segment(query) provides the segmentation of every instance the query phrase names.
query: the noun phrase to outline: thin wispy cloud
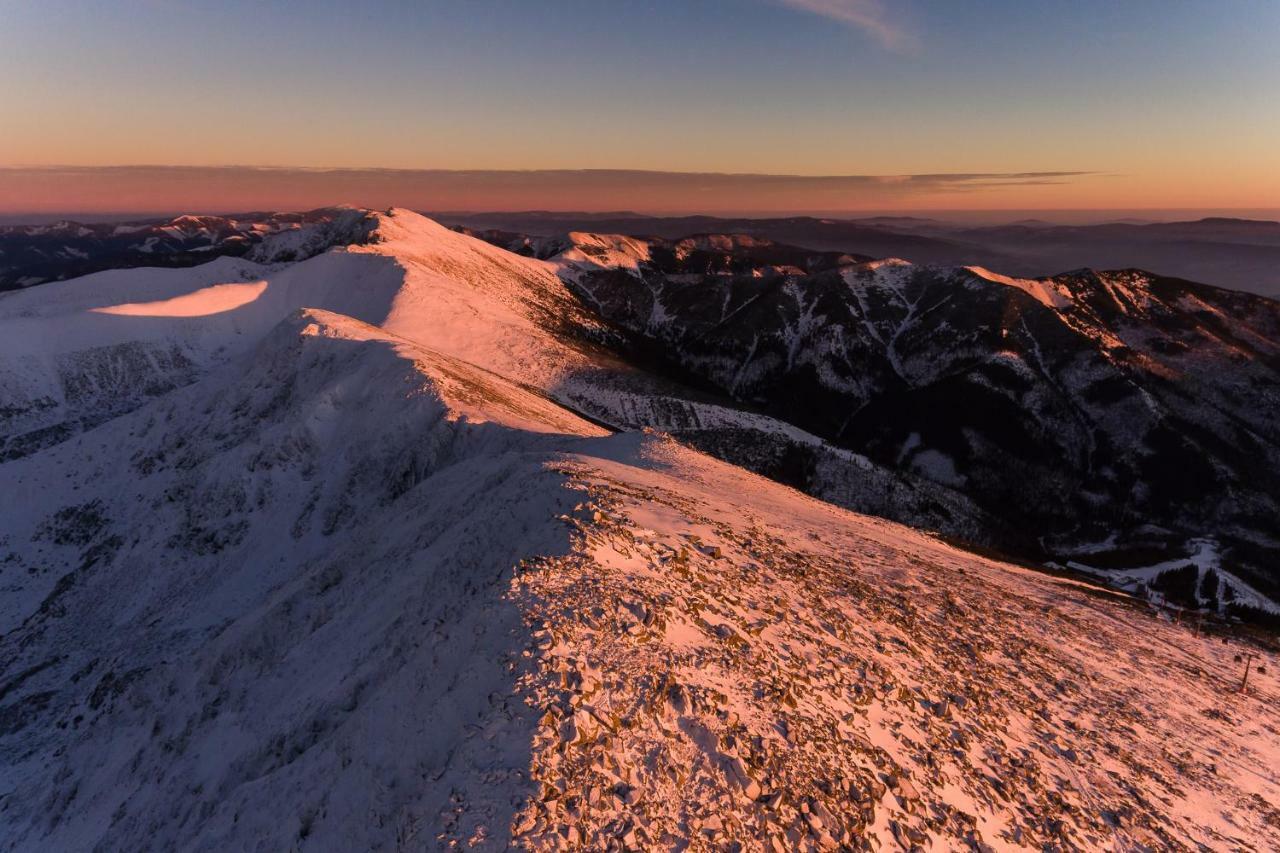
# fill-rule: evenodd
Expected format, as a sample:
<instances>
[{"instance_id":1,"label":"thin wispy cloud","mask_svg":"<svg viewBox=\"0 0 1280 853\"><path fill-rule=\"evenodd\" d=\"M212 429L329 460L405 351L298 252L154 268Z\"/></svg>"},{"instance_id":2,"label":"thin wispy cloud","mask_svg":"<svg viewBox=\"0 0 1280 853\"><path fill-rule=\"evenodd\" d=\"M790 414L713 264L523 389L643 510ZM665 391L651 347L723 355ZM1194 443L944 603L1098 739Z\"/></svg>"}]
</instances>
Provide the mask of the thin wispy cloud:
<instances>
[{"instance_id":1,"label":"thin wispy cloud","mask_svg":"<svg viewBox=\"0 0 1280 853\"><path fill-rule=\"evenodd\" d=\"M916 38L899 23L895 21L880 0L775 0L782 5L827 18L866 32L888 49L898 51L915 46Z\"/></svg>"}]
</instances>

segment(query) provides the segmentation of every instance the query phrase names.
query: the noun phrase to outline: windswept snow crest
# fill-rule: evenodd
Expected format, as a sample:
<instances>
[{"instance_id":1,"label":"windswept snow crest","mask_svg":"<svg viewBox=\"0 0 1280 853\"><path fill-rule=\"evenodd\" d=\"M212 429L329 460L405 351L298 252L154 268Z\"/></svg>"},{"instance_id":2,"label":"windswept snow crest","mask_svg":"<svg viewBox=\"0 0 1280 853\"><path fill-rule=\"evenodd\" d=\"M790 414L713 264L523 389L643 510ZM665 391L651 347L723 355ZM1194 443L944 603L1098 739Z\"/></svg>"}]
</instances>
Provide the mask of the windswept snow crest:
<instances>
[{"instance_id":1,"label":"windswept snow crest","mask_svg":"<svg viewBox=\"0 0 1280 853\"><path fill-rule=\"evenodd\" d=\"M969 266L964 268L987 280L1017 288L1026 292L1046 307L1055 308L1066 308L1073 304L1068 294L1063 292L1059 285L1050 279L1023 279L1010 277L976 266Z\"/></svg>"}]
</instances>

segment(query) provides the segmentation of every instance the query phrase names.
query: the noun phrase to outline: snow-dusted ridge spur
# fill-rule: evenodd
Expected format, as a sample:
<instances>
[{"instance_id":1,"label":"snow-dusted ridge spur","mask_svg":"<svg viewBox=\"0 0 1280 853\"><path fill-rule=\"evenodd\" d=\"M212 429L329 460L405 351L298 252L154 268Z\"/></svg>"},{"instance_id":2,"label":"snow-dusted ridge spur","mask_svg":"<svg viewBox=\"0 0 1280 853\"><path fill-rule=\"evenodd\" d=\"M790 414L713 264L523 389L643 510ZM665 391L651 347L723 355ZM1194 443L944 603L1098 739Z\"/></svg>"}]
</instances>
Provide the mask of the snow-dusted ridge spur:
<instances>
[{"instance_id":1,"label":"snow-dusted ridge spur","mask_svg":"<svg viewBox=\"0 0 1280 853\"><path fill-rule=\"evenodd\" d=\"M1272 413L1280 408L1280 302L1135 270L1075 272L1033 279L1014 278L979 267L925 267L894 258L862 262L844 255L790 249L794 263L775 263L789 249L753 238L703 238L695 253L672 252L669 241L631 241L625 262L598 247L623 244L622 238L578 236L576 246L551 257L586 306L626 334L634 351L649 352L717 389L899 473L911 473L972 502L962 521L924 522L917 514L846 504L998 547L1029 560L1090 564L1101 574L1172 561L1193 566L1198 541L1213 538L1220 561L1187 583L1153 576L1156 586L1181 603L1274 623L1280 597L1280 544L1273 521L1280 513L1280 427ZM792 453L790 483L824 498L826 479L802 449Z\"/></svg>"},{"instance_id":2,"label":"snow-dusted ridge spur","mask_svg":"<svg viewBox=\"0 0 1280 853\"><path fill-rule=\"evenodd\" d=\"M1280 832L1280 738L1274 665L1237 693L1240 648L1167 621L1115 592L982 558L895 523L847 511L693 450L645 425L708 442L763 435L747 456L776 441L812 447L851 505L884 491L928 490L795 427L647 372L609 349L620 340L554 261L520 257L403 211L374 215L367 240L281 267L233 258L186 270L116 271L0 297L0 360L7 458L0 466L0 843L10 850L267 849L914 849L1270 849ZM953 515L981 513L944 488L926 496Z\"/></svg>"}]
</instances>

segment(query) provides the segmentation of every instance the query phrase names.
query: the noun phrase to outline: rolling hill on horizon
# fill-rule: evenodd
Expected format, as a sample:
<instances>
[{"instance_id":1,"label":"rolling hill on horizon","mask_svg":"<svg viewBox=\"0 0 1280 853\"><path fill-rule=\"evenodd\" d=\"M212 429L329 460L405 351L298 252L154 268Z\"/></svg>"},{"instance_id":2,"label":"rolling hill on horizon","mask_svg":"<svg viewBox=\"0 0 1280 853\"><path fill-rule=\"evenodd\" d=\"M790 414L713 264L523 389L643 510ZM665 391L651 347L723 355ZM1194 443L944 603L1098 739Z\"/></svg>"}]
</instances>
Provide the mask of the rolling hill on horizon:
<instances>
[{"instance_id":1,"label":"rolling hill on horizon","mask_svg":"<svg viewBox=\"0 0 1280 853\"><path fill-rule=\"evenodd\" d=\"M999 225L977 225L921 216L825 217L816 216L750 217L645 215L629 211L579 212L526 211L505 213L467 212L427 213L447 225L545 238L580 231L676 240L701 234L744 234L812 250L840 252L872 258L898 257L917 263L950 266L977 265L1020 277L1039 277L1083 268L1106 269L1139 268L1161 274L1274 297L1280 293L1280 222L1215 216L1180 222L1113 221L1089 225L1064 225L1026 218ZM190 266L218 256L251 254L263 239L286 232L311 232L326 213L286 214L259 211L232 214L138 218L115 216L103 221L64 220L31 224L0 225L0 291L112 268L161 265Z\"/></svg>"},{"instance_id":2,"label":"rolling hill on horizon","mask_svg":"<svg viewBox=\"0 0 1280 853\"><path fill-rule=\"evenodd\" d=\"M1084 268L1107 269L1139 268L1157 273L1273 297L1280 293L1280 222L1212 217L1186 222L1112 222L1090 225L1064 225L1032 220L1002 225L975 226L928 217L896 216L841 218L807 216L761 217L607 215L540 211L524 213L453 213L440 216L444 223L476 229L498 229L540 236L552 236L576 230L615 232L637 237L679 238L699 233L741 233L817 250L849 252L877 257L899 257L916 263L950 266L977 265L1020 277L1041 277Z\"/></svg>"}]
</instances>

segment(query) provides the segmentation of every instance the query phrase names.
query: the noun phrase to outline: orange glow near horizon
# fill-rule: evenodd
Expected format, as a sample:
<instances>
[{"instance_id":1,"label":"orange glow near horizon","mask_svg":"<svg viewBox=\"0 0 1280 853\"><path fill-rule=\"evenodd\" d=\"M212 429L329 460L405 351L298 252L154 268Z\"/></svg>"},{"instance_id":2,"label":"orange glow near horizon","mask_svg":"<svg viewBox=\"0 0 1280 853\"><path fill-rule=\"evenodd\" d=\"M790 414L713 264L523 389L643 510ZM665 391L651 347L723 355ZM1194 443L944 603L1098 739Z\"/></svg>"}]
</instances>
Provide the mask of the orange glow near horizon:
<instances>
[{"instance_id":1,"label":"orange glow near horizon","mask_svg":"<svg viewBox=\"0 0 1280 853\"><path fill-rule=\"evenodd\" d=\"M1251 184L1248 191L1224 192L1224 185L1200 175L1172 184L1154 177L1056 172L957 174L906 176L799 176L611 170L420 170L140 166L0 168L0 214L239 212L255 210L300 210L339 204L376 208L399 206L423 210L630 210L646 213L747 213L966 210L1249 209L1274 207L1280 198L1280 174Z\"/></svg>"},{"instance_id":2,"label":"orange glow near horizon","mask_svg":"<svg viewBox=\"0 0 1280 853\"><path fill-rule=\"evenodd\" d=\"M0 2L0 214L298 209L337 204L424 209L628 209L649 213L995 210L1275 209L1280 206L1280 111L1274 108L1280 71L1280 2L1242 3L1227 13L1211 1L1030 4L1004 0L972 4L902 0L648 0L644 3L547 0L535 15L510 0L334 2L223 3L50 1Z\"/></svg>"}]
</instances>

